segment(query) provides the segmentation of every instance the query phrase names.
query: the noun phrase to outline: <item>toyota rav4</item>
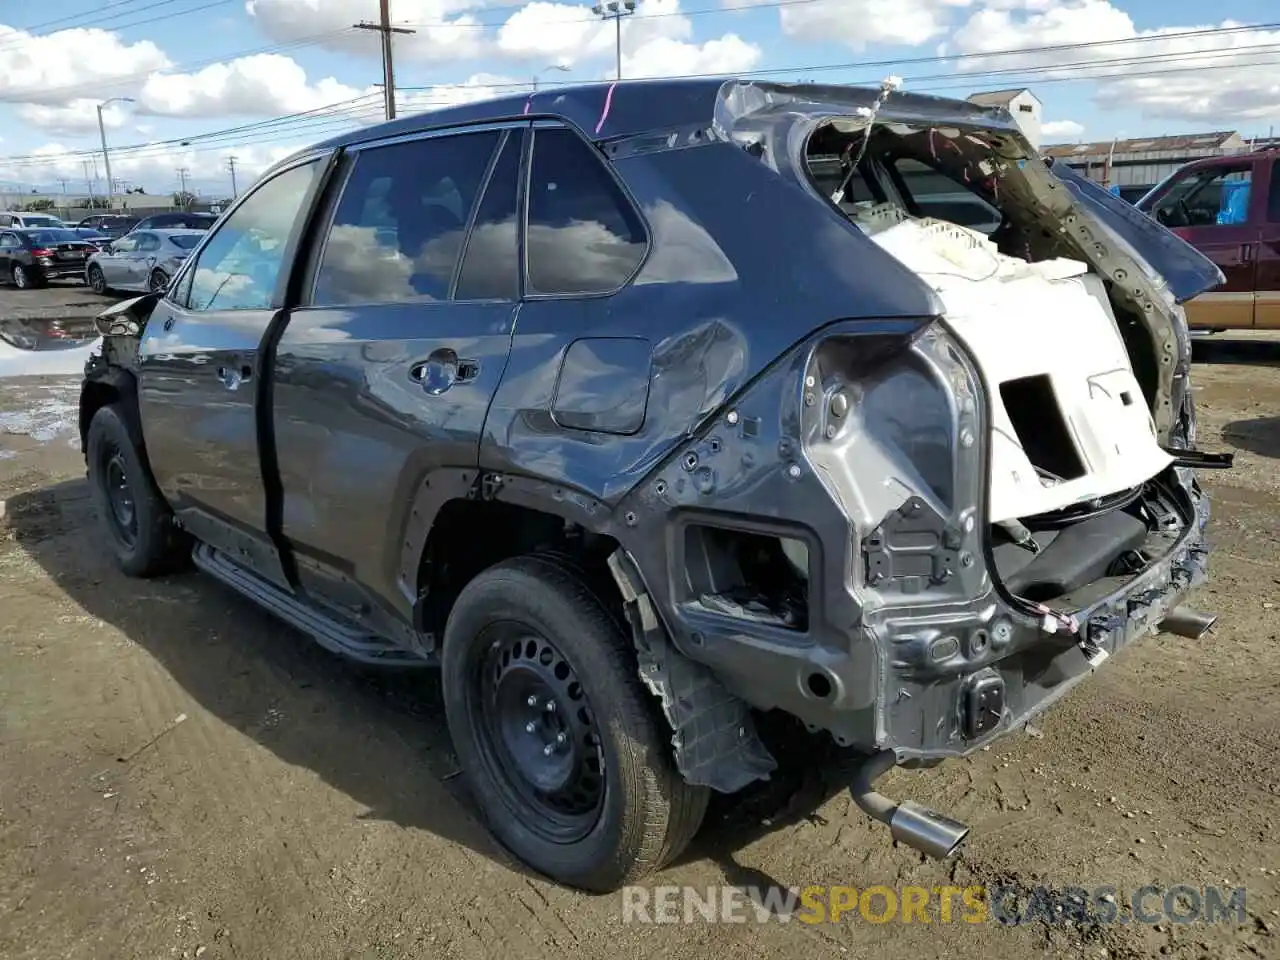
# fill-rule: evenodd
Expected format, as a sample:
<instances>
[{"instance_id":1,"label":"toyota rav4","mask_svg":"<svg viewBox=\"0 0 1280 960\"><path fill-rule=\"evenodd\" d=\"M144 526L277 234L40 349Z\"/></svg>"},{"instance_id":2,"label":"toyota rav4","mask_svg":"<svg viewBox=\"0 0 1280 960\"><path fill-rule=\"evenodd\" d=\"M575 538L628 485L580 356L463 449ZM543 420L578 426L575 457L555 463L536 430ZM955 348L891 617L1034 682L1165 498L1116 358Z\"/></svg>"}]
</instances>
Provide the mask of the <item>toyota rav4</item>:
<instances>
[{"instance_id":1,"label":"toyota rav4","mask_svg":"<svg viewBox=\"0 0 1280 960\"><path fill-rule=\"evenodd\" d=\"M1158 628L1198 637L1212 620L1184 606L1184 595L1206 577L1206 502L1193 471L1230 461L1196 449L1184 300L1221 282L1221 272L1168 230L1084 179L1041 160L1004 110L880 89L685 79L566 88L447 109L345 134L278 163L221 218L166 287L102 313L103 348L87 365L80 410L83 447L105 538L126 574L148 577L193 562L332 649L366 663L441 667L447 723L477 804L497 838L531 866L571 886L609 891L669 862L697 831L710 791L737 792L776 769L759 717L776 710L854 758L853 798L900 842L947 857L969 829L955 819L876 793L873 780L895 765L922 767L972 752L1036 716L1127 643Z\"/></svg>"}]
</instances>

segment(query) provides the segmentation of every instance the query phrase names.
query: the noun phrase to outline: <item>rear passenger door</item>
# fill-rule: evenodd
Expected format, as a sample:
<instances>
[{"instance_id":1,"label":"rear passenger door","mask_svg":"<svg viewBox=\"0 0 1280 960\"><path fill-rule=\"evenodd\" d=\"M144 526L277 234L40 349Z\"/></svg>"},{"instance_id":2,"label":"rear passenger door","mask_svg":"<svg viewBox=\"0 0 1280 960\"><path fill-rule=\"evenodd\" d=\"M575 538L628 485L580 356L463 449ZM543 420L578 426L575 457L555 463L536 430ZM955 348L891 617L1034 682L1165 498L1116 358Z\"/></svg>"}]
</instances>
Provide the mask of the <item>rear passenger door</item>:
<instances>
[{"instance_id":1,"label":"rear passenger door","mask_svg":"<svg viewBox=\"0 0 1280 960\"><path fill-rule=\"evenodd\" d=\"M518 186L527 124L520 123L363 144L349 150L343 184L317 237L308 292L290 313L274 355L273 420L282 496L282 528L304 590L355 619L378 618L375 628L408 621L416 595L418 553L403 545L415 499L425 488L442 489L476 466L484 418L506 363L518 297Z\"/></svg>"},{"instance_id":2,"label":"rear passenger door","mask_svg":"<svg viewBox=\"0 0 1280 960\"><path fill-rule=\"evenodd\" d=\"M183 523L195 536L277 583L287 583L277 548L268 534L265 487L256 407L265 382L260 347L282 304L300 233L330 160L326 157L300 161L256 185L200 247L150 315L140 347L139 405L154 478Z\"/></svg>"}]
</instances>

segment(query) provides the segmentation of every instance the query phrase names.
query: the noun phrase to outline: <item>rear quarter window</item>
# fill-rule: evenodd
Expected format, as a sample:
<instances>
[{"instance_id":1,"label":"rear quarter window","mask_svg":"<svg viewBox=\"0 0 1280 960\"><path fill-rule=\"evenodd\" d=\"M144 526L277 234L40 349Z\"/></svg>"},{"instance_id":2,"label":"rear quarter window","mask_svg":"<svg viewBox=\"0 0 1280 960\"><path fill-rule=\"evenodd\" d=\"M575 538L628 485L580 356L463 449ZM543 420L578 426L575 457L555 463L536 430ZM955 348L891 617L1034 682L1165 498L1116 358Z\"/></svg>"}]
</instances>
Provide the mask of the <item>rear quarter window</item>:
<instances>
[{"instance_id":1,"label":"rear quarter window","mask_svg":"<svg viewBox=\"0 0 1280 960\"><path fill-rule=\"evenodd\" d=\"M540 128L535 130L530 176L526 241L529 290L535 294L584 295L610 293L627 283L645 257L648 241L642 220L605 165L603 158L570 129Z\"/></svg>"}]
</instances>

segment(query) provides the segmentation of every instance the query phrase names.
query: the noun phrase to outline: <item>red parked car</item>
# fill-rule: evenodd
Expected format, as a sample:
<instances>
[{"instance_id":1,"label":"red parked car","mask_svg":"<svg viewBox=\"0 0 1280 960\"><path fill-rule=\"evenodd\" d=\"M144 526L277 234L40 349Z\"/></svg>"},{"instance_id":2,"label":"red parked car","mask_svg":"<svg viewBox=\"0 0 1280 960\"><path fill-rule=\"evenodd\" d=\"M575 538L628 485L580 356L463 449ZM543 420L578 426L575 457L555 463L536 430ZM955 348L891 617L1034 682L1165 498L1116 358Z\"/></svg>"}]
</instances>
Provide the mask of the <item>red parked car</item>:
<instances>
[{"instance_id":1,"label":"red parked car","mask_svg":"<svg viewBox=\"0 0 1280 960\"><path fill-rule=\"evenodd\" d=\"M1272 149L1244 155L1209 158L1187 164L1147 193L1136 205L1219 265L1226 282L1216 289L1199 295L1184 305L1190 327L1211 330L1280 329L1280 150Z\"/></svg>"}]
</instances>

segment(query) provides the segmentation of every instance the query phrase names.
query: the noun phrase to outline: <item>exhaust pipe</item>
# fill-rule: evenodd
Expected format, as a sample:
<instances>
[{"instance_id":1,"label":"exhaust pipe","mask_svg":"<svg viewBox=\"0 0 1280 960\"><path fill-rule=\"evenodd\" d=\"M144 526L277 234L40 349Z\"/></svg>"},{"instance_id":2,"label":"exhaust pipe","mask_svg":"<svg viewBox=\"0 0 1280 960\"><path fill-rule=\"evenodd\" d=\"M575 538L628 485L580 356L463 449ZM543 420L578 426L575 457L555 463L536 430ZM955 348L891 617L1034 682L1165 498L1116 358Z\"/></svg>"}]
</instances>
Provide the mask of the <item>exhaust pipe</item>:
<instances>
[{"instance_id":1,"label":"exhaust pipe","mask_svg":"<svg viewBox=\"0 0 1280 960\"><path fill-rule=\"evenodd\" d=\"M893 751L883 751L869 757L855 769L850 788L852 799L865 813L889 826L892 838L937 859L944 859L952 855L964 841L971 829L968 825L942 815L910 801L894 802L873 789L873 782L897 764L897 758Z\"/></svg>"},{"instance_id":2,"label":"exhaust pipe","mask_svg":"<svg viewBox=\"0 0 1280 960\"><path fill-rule=\"evenodd\" d=\"M1185 606L1179 606L1167 614L1165 618L1159 623L1159 630L1194 640L1199 640L1215 623L1218 616L1202 613Z\"/></svg>"}]
</instances>

